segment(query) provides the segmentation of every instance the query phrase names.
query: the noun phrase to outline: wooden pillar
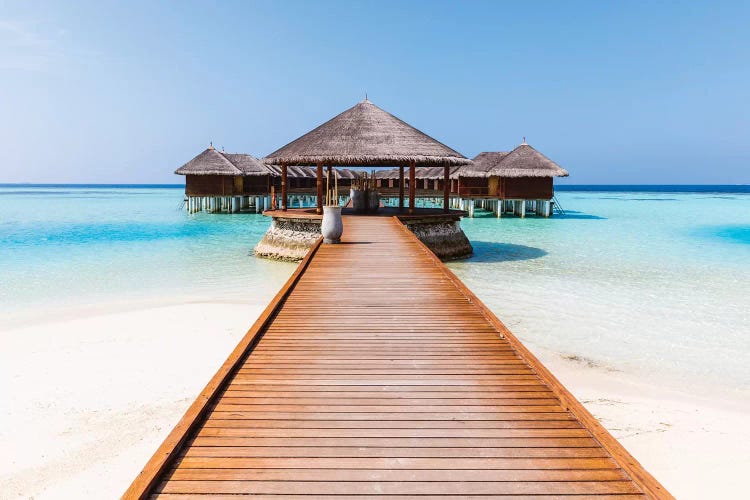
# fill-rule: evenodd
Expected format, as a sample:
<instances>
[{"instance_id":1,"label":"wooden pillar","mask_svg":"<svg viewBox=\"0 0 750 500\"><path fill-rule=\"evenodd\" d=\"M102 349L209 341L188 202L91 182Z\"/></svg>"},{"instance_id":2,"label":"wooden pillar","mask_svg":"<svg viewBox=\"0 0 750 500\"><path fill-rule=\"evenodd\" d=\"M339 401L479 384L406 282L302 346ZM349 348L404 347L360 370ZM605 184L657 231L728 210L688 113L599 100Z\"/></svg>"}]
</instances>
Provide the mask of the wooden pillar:
<instances>
[{"instance_id":1,"label":"wooden pillar","mask_svg":"<svg viewBox=\"0 0 750 500\"><path fill-rule=\"evenodd\" d=\"M323 166L321 162L316 163L317 171L317 196L316 213L320 216L323 212Z\"/></svg>"},{"instance_id":2,"label":"wooden pillar","mask_svg":"<svg viewBox=\"0 0 750 500\"><path fill-rule=\"evenodd\" d=\"M415 162L411 160L409 167L409 214L414 214L415 204L416 178L416 171Z\"/></svg>"},{"instance_id":3,"label":"wooden pillar","mask_svg":"<svg viewBox=\"0 0 750 500\"><path fill-rule=\"evenodd\" d=\"M286 163L282 163L281 166L281 210L286 212L287 208L287 167Z\"/></svg>"},{"instance_id":4,"label":"wooden pillar","mask_svg":"<svg viewBox=\"0 0 750 500\"><path fill-rule=\"evenodd\" d=\"M404 166L400 164L399 169L399 212L403 211L404 207Z\"/></svg>"},{"instance_id":5,"label":"wooden pillar","mask_svg":"<svg viewBox=\"0 0 750 500\"><path fill-rule=\"evenodd\" d=\"M450 167L447 165L444 166L443 195L443 211L448 214L450 210L449 204L450 192Z\"/></svg>"}]
</instances>

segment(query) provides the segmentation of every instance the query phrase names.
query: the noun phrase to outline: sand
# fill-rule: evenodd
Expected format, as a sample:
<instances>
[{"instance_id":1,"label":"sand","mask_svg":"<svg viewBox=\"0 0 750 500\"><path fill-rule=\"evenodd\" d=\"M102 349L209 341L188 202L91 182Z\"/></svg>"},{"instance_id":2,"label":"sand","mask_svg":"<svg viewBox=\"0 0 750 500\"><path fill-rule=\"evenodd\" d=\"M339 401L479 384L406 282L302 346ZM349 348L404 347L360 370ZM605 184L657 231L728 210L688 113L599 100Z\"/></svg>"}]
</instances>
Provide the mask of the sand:
<instances>
[{"instance_id":1,"label":"sand","mask_svg":"<svg viewBox=\"0 0 750 500\"><path fill-rule=\"evenodd\" d=\"M175 305L157 305L130 310L90 309L83 315L38 320L21 326L4 327L0 334L0 388L2 395L0 417L0 498L115 498L121 495L266 304L187 303ZM750 433L745 425L750 408L745 397L702 398L598 367L585 361L566 359L552 352L538 352L539 357L648 470L679 498L715 498L736 496L743 491L741 482L750 466Z\"/></svg>"}]
</instances>

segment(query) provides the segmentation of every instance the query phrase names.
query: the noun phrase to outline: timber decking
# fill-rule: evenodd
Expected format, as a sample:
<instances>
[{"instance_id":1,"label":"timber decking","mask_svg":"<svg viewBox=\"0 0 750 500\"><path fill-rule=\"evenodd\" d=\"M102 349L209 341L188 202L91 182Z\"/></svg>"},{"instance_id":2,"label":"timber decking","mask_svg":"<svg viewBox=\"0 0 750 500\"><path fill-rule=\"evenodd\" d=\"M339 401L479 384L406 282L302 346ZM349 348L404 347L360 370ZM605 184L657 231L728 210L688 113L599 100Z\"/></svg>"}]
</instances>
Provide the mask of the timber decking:
<instances>
[{"instance_id":1,"label":"timber decking","mask_svg":"<svg viewBox=\"0 0 750 500\"><path fill-rule=\"evenodd\" d=\"M671 497L427 248L393 217L346 217L343 244L316 246L127 491L125 498L197 498L198 494L229 498L242 493L275 498L373 496L463 498L500 496L636 498L640 496Z\"/></svg>"}]
</instances>

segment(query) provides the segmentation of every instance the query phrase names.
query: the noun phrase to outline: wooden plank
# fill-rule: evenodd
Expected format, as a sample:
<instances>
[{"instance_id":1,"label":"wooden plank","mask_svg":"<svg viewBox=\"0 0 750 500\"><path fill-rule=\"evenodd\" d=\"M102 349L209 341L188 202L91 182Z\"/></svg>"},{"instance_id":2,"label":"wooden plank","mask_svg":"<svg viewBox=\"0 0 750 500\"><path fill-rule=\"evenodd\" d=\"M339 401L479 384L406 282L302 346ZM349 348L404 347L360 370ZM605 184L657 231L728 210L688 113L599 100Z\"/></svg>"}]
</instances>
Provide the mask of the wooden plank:
<instances>
[{"instance_id":1,"label":"wooden plank","mask_svg":"<svg viewBox=\"0 0 750 500\"><path fill-rule=\"evenodd\" d=\"M179 459L176 463L181 468L198 469L202 468L251 469L338 469L355 470L359 469L416 470L581 470L620 469L615 461L608 457L497 457L491 458L467 457L435 457L431 458L409 457L370 457L366 458L348 457L278 457L274 458L262 457L211 457L191 456Z\"/></svg>"},{"instance_id":2,"label":"wooden plank","mask_svg":"<svg viewBox=\"0 0 750 500\"><path fill-rule=\"evenodd\" d=\"M452 435L450 431L460 429L558 429L583 428L578 421L572 419L564 420L463 420L459 419L437 420L391 420L387 421L373 420L342 420L338 419L322 420L294 419L285 420L273 419L222 419L216 416L211 416L203 423L203 428L221 428L225 429L234 428L267 429L377 429L381 430L390 429L430 429L446 431L447 435Z\"/></svg>"},{"instance_id":3,"label":"wooden plank","mask_svg":"<svg viewBox=\"0 0 750 500\"><path fill-rule=\"evenodd\" d=\"M620 481L629 479L621 469L565 469L559 470L537 469L476 469L472 470L396 469L347 469L345 473L345 481L514 481ZM254 481L333 481L342 479L342 471L337 469L259 469L237 468L179 468L172 470L169 480L231 480Z\"/></svg>"},{"instance_id":4,"label":"wooden plank","mask_svg":"<svg viewBox=\"0 0 750 500\"><path fill-rule=\"evenodd\" d=\"M610 455L599 446L586 448L576 447L565 448L547 447L538 448L526 447L504 448L469 447L460 448L452 446L423 448L407 447L403 448L395 447L292 447L229 446L225 447L213 446L190 446L182 452L184 457L272 457L276 458L289 457L327 457L350 458L364 457L369 458L413 458L417 457L428 458L522 458L540 457L551 458L606 458Z\"/></svg>"},{"instance_id":5,"label":"wooden plank","mask_svg":"<svg viewBox=\"0 0 750 500\"><path fill-rule=\"evenodd\" d=\"M636 494L641 492L632 481L572 481L560 482L548 481L470 482L460 481L408 482L364 481L349 481L344 478L347 471L341 471L339 481L247 481L217 480L205 481L195 480L189 481L171 480L159 486L156 492L175 493L221 494L304 494L308 495L331 494L338 495L387 494L423 495L427 494L440 495L450 494L457 495L517 495L521 494L532 495L545 494L549 495L590 494Z\"/></svg>"}]
</instances>

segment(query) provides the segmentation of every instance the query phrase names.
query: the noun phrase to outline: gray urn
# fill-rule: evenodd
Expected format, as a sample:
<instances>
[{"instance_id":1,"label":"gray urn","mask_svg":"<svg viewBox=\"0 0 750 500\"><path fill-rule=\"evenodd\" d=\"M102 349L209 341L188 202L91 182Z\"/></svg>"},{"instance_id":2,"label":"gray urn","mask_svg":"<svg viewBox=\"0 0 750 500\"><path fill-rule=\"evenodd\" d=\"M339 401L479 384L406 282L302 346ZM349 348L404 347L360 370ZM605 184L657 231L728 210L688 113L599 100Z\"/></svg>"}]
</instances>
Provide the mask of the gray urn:
<instances>
[{"instance_id":1,"label":"gray urn","mask_svg":"<svg viewBox=\"0 0 750 500\"><path fill-rule=\"evenodd\" d=\"M343 207L337 206L323 206L323 217L321 227L321 232L324 239L324 243L331 244L340 243L340 239L343 232L343 225L341 213Z\"/></svg>"}]
</instances>

